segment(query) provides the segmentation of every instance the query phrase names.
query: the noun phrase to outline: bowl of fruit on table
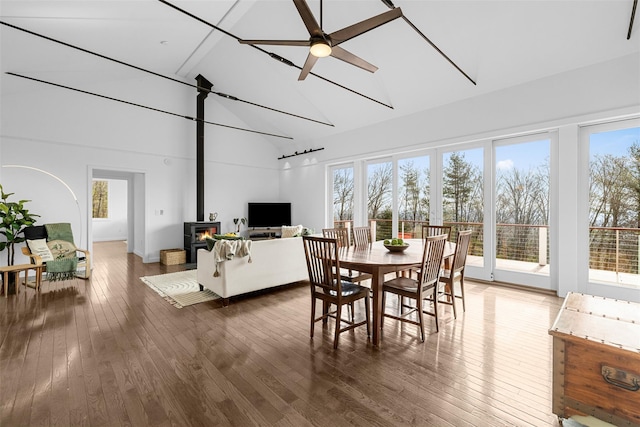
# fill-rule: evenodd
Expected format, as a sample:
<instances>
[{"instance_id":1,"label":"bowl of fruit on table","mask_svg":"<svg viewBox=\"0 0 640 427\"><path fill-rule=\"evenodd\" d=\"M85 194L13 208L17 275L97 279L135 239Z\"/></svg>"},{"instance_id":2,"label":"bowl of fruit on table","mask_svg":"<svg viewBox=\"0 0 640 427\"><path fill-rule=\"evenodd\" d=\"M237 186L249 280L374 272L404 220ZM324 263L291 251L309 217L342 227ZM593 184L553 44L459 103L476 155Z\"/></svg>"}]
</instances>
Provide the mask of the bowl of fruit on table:
<instances>
[{"instance_id":1,"label":"bowl of fruit on table","mask_svg":"<svg viewBox=\"0 0 640 427\"><path fill-rule=\"evenodd\" d=\"M403 239L399 238L395 238L391 239L388 239L383 242L384 245L389 251L394 252L402 252L408 248L409 244L403 241Z\"/></svg>"}]
</instances>

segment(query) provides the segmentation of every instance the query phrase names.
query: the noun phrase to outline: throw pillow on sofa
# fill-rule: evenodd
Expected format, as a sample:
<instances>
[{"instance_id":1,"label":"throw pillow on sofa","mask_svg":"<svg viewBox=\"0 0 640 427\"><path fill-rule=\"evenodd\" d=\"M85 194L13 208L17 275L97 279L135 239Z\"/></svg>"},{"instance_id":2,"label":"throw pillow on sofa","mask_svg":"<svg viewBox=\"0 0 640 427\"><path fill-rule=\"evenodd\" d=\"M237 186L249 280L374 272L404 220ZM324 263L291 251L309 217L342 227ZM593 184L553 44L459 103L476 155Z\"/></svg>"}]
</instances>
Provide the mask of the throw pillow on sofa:
<instances>
[{"instance_id":1,"label":"throw pillow on sofa","mask_svg":"<svg viewBox=\"0 0 640 427\"><path fill-rule=\"evenodd\" d=\"M40 256L43 262L52 261L54 258L47 244L46 239L42 238L44 239L27 240L27 245L31 253Z\"/></svg>"},{"instance_id":2,"label":"throw pillow on sofa","mask_svg":"<svg viewBox=\"0 0 640 427\"><path fill-rule=\"evenodd\" d=\"M281 229L281 236L282 238L286 238L295 237L301 235L301 234L303 230L303 226L301 225L298 225L294 226L282 226Z\"/></svg>"}]
</instances>

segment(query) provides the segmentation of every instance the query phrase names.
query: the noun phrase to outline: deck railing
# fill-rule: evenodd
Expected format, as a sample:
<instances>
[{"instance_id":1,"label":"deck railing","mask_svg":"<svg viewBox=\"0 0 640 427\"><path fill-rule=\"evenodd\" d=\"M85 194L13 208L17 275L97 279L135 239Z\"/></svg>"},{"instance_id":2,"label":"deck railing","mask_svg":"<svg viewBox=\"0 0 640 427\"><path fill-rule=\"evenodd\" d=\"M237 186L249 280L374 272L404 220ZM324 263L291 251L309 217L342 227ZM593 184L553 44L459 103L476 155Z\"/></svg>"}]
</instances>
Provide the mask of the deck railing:
<instances>
[{"instance_id":1,"label":"deck railing","mask_svg":"<svg viewBox=\"0 0 640 427\"><path fill-rule=\"evenodd\" d=\"M589 269L608 271L617 273L640 274L640 228L590 227L589 240L590 254ZM549 227L545 225L505 224L496 224L496 257L500 259L537 263L542 266L549 264ZM449 240L456 240L458 230L473 229L469 255L483 256L483 223L461 222L446 222L443 224L452 227L452 235ZM398 227L398 237L407 238L422 238L422 226L428 223L423 221L401 220ZM375 240L388 239L392 237L392 220L386 219L369 220ZM352 221L334 221L335 227L353 227Z\"/></svg>"}]
</instances>

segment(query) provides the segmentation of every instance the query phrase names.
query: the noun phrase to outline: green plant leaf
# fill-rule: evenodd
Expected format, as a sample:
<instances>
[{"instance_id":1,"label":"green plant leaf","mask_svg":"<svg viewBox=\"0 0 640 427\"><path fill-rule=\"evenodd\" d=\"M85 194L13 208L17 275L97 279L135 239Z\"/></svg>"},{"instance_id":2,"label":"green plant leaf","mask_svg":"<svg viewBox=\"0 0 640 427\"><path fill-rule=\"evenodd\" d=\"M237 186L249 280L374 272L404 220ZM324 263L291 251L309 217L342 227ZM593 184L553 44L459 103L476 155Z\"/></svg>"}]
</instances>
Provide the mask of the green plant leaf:
<instances>
[{"instance_id":1,"label":"green plant leaf","mask_svg":"<svg viewBox=\"0 0 640 427\"><path fill-rule=\"evenodd\" d=\"M25 204L31 201L26 199L16 202L9 202L7 199L15 193L4 193L2 186L0 184L0 191L3 201L0 205L0 216L1 220L0 229L0 234L4 235L6 241L0 243L0 251L7 249L9 254L8 259L8 264L13 264L14 245L26 241L25 237L18 236L23 232L25 227L33 225L39 215L30 213L28 209L25 208Z\"/></svg>"}]
</instances>

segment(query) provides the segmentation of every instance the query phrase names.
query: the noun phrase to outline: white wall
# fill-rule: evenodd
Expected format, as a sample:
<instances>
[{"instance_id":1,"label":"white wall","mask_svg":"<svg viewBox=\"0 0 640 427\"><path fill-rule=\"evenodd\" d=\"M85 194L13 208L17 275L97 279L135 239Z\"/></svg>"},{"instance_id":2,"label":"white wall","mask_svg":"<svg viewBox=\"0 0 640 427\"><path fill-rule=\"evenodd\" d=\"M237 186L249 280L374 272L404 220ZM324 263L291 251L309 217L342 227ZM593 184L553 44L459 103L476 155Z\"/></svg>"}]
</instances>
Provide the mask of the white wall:
<instances>
[{"instance_id":1,"label":"white wall","mask_svg":"<svg viewBox=\"0 0 640 427\"><path fill-rule=\"evenodd\" d=\"M118 180L108 179L108 214L108 218L92 218L92 236L94 242L103 241L127 240L127 196L128 198L127 189L128 184L126 180Z\"/></svg>"},{"instance_id":2,"label":"white wall","mask_svg":"<svg viewBox=\"0 0 640 427\"><path fill-rule=\"evenodd\" d=\"M2 183L6 191L15 192L17 197L31 200L31 211L41 215L40 223L64 220L71 223L79 247L86 247L88 225L91 217L89 196L92 177L88 175L91 169L120 170L141 174L134 187L144 186L145 200L135 200L136 210L145 213L145 230L142 236L139 226L135 230L136 247L143 241L144 252L139 254L145 262L159 261L159 249L183 246L183 222L196 220L195 184L195 122L168 115L61 89L35 85L31 90L5 96L1 99L0 146L2 169ZM277 199L279 184L277 165L278 152L269 141L258 135L207 125L205 129L205 213L217 211L224 230L232 230L232 218L246 215L246 202L260 198ZM91 89L96 92L187 115L195 116L196 90L146 77L139 80L122 80ZM228 113L215 99L207 99L207 120L247 128L241 119ZM77 204L63 184L43 173L21 168L8 168L7 165L20 165L37 168L61 178L77 196Z\"/></svg>"}]
</instances>

